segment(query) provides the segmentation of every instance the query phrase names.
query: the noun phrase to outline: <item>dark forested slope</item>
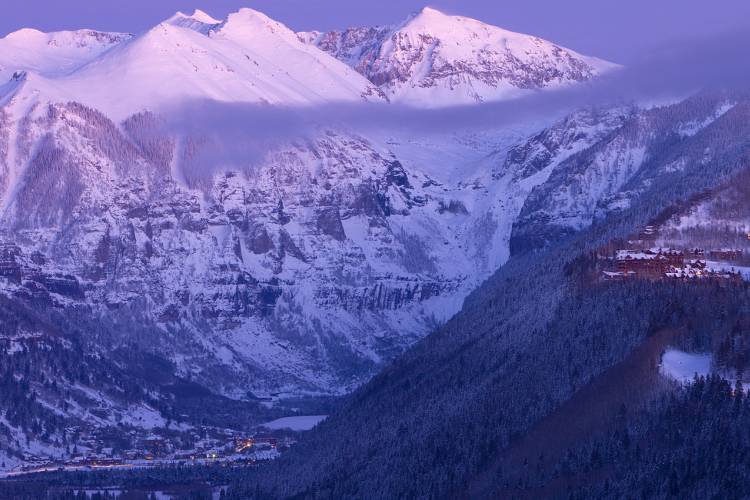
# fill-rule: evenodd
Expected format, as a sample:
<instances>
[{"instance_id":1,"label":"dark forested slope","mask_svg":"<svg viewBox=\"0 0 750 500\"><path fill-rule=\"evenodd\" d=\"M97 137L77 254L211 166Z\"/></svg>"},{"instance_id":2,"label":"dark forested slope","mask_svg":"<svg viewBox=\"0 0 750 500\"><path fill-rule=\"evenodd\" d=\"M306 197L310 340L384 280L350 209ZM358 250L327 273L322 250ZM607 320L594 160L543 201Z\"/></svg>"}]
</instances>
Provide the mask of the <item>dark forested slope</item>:
<instances>
[{"instance_id":1,"label":"dark forested slope","mask_svg":"<svg viewBox=\"0 0 750 500\"><path fill-rule=\"evenodd\" d=\"M741 109L691 138L674 137L666 150L645 165L658 175L638 174L649 181L642 183L626 209L609 213L593 226L534 253L516 256L467 299L463 311L348 398L343 407L308 435L294 450L269 468L249 473L233 487L235 497L358 498L445 498L468 493L479 478L486 478L478 491L488 495L507 482L502 474L486 475L514 444L571 398L624 360L649 337L669 329L685 336L724 334L750 305L750 297L744 284L729 285L639 281L610 284L590 284L585 278L588 264L586 256L592 249L615 238L624 238L674 205L729 181L746 167L749 152L747 122L739 119ZM696 161L694 150L713 137L716 153ZM673 163L682 153L687 162L681 170L664 169L664 162Z\"/></svg>"}]
</instances>

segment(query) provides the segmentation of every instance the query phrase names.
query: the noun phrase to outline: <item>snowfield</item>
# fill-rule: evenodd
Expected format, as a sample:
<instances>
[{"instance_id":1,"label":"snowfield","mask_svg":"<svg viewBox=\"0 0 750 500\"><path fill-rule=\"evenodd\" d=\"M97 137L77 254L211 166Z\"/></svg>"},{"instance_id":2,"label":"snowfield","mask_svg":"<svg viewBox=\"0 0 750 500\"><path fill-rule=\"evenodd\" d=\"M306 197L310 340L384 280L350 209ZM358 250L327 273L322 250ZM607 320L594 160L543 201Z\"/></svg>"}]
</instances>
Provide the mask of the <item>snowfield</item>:
<instances>
[{"instance_id":1,"label":"snowfield","mask_svg":"<svg viewBox=\"0 0 750 500\"><path fill-rule=\"evenodd\" d=\"M327 418L327 415L315 415L311 416L300 416L284 417L261 425L271 430L289 429L296 431L308 431Z\"/></svg>"},{"instance_id":2,"label":"snowfield","mask_svg":"<svg viewBox=\"0 0 750 500\"><path fill-rule=\"evenodd\" d=\"M683 384L690 383L696 374L699 376L708 376L711 372L712 362L712 358L711 354L696 353L690 353L674 349L669 349L663 354L660 369L662 374Z\"/></svg>"}]
</instances>

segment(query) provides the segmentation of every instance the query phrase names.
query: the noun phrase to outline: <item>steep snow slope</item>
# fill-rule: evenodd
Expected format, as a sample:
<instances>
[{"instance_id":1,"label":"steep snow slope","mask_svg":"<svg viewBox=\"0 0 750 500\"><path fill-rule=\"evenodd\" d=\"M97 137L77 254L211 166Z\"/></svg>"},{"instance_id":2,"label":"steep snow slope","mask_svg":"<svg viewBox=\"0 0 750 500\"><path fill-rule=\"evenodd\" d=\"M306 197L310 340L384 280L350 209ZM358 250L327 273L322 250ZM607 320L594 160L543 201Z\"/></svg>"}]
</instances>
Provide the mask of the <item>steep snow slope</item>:
<instances>
[{"instance_id":1,"label":"steep snow slope","mask_svg":"<svg viewBox=\"0 0 750 500\"><path fill-rule=\"evenodd\" d=\"M579 112L550 130L522 142L529 129L396 137L374 132L368 137L324 128L270 150L252 170L216 168L195 179L191 164L205 147L198 138L151 134L159 118L146 114L134 116L119 127L95 110L73 103L28 109L23 99L13 99L4 109L16 154L3 157L13 175L4 196L3 220L18 257L8 264L11 276L24 276L18 283L8 282L7 291L25 297L33 289L61 307L82 303L107 316L136 308L163 333L148 342L198 380L220 367L233 376L211 379L211 386L236 397L249 389L256 393L342 392L361 382L379 366L459 310L464 297L508 258L511 229L532 189L543 184L565 159L597 142L621 123L620 113Z\"/></svg>"},{"instance_id":2,"label":"steep snow slope","mask_svg":"<svg viewBox=\"0 0 750 500\"><path fill-rule=\"evenodd\" d=\"M658 182L668 182L687 173L698 171L726 152L717 147L722 128L727 128L727 142L736 128L735 123L743 119L747 110L746 105L736 106L736 97L722 93L705 93L673 104L644 109L623 110L615 126L597 142L569 158L551 173L548 182L535 188L526 201L513 230L512 251L522 251L543 246L557 238L577 232L610 213L626 210L635 199Z\"/></svg>"},{"instance_id":3,"label":"steep snow slope","mask_svg":"<svg viewBox=\"0 0 750 500\"><path fill-rule=\"evenodd\" d=\"M75 71L64 74L50 71L42 75L34 75L30 69L23 93L39 100L56 102L77 101L96 108L118 121L142 110L156 110L192 99L291 105L304 105L341 101L383 100L382 94L369 82L350 68L326 54L299 41L289 29L259 13L244 8L219 23L199 11L191 16L178 14L148 31L114 46Z\"/></svg>"},{"instance_id":4,"label":"steep snow slope","mask_svg":"<svg viewBox=\"0 0 750 500\"><path fill-rule=\"evenodd\" d=\"M132 38L130 34L102 32L91 30L68 31L45 33L32 29L23 29L7 35L0 40L0 81L6 82L16 71L31 71L46 75L58 75L68 73L99 56L114 46Z\"/></svg>"},{"instance_id":5,"label":"steep snow slope","mask_svg":"<svg viewBox=\"0 0 750 500\"><path fill-rule=\"evenodd\" d=\"M425 8L396 27L354 28L341 32L315 33L299 33L300 39L316 46L345 62L367 77L395 101L430 107L473 103L511 98L529 91L586 81L618 66L599 59L584 56L534 36L519 34L463 17L446 15L432 8Z\"/></svg>"}]
</instances>

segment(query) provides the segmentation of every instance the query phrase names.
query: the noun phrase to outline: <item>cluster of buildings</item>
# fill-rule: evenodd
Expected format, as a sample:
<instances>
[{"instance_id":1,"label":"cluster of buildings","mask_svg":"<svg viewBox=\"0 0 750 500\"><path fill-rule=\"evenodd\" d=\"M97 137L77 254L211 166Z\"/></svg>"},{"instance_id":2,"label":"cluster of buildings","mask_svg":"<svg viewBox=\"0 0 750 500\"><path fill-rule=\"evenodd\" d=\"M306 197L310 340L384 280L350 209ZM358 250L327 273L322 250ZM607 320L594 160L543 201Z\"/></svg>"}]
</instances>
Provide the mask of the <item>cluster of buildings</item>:
<instances>
[{"instance_id":1,"label":"cluster of buildings","mask_svg":"<svg viewBox=\"0 0 750 500\"><path fill-rule=\"evenodd\" d=\"M66 457L52 460L27 454L23 459L24 464L15 473L27 473L60 470L85 470L107 468L159 467L177 465L202 465L215 463L241 466L274 459L296 442L293 436L283 432L278 435L266 435L262 434L248 435L221 429L214 429L196 436L190 449L185 449L167 436L151 433L137 439L133 449L118 450L102 445L102 440L92 436L80 436L76 449L71 451Z\"/></svg>"},{"instance_id":2,"label":"cluster of buildings","mask_svg":"<svg viewBox=\"0 0 750 500\"><path fill-rule=\"evenodd\" d=\"M622 280L632 278L661 279L710 279L737 280L741 279L740 273L725 266L713 267L708 265L706 258L706 251L702 249L695 249L681 250L669 248L652 248L648 249L620 249L615 251L614 256L600 255L599 259L608 262L607 269L602 271L605 280ZM734 261L742 256L742 251L733 249L709 250L708 255L712 260L723 261Z\"/></svg>"}]
</instances>

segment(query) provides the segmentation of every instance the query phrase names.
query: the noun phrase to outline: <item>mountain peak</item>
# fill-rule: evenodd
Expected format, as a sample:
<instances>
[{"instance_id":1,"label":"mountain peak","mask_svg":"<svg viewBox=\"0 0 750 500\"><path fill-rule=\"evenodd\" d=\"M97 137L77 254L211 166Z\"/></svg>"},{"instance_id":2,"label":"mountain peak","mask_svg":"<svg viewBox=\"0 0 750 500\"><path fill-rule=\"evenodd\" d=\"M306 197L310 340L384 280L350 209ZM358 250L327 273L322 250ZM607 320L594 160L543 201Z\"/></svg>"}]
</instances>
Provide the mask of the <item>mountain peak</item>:
<instances>
[{"instance_id":1,"label":"mountain peak","mask_svg":"<svg viewBox=\"0 0 750 500\"><path fill-rule=\"evenodd\" d=\"M95 36L92 32L68 32L15 41L0 40L0 81L8 81L17 69L33 71L44 77L23 86L41 100L52 102L75 101L97 109L117 121L143 110L157 111L164 107L194 100L292 105L383 98L365 78L334 58L301 42L288 28L251 9L243 9L220 21L199 10L191 14L179 13L135 37ZM27 53L30 61L21 60Z\"/></svg>"},{"instance_id":2,"label":"mountain peak","mask_svg":"<svg viewBox=\"0 0 750 500\"><path fill-rule=\"evenodd\" d=\"M229 26L246 25L252 23L268 25L278 23L261 12L245 7L235 12L231 13L224 19L216 19L200 9L195 9L193 13L189 14L179 11L161 24L175 25L192 29L196 31L205 31L207 30L196 29L202 26L211 29L222 28Z\"/></svg>"},{"instance_id":3,"label":"mountain peak","mask_svg":"<svg viewBox=\"0 0 750 500\"><path fill-rule=\"evenodd\" d=\"M190 15L189 15L179 11L176 13L162 24L180 27L206 34L214 27L222 23L221 21L213 18L202 10L197 9Z\"/></svg>"},{"instance_id":4,"label":"mountain peak","mask_svg":"<svg viewBox=\"0 0 750 500\"><path fill-rule=\"evenodd\" d=\"M192 15L189 17L198 21L203 22L209 24L217 24L221 21L214 18L205 12L199 9L195 9Z\"/></svg>"},{"instance_id":5,"label":"mountain peak","mask_svg":"<svg viewBox=\"0 0 750 500\"><path fill-rule=\"evenodd\" d=\"M8 40L21 41L29 39L38 38L45 36L45 33L39 30L32 28L22 28L8 34L4 38Z\"/></svg>"},{"instance_id":6,"label":"mountain peak","mask_svg":"<svg viewBox=\"0 0 750 500\"><path fill-rule=\"evenodd\" d=\"M249 37L256 37L270 34L279 35L277 34L285 35L289 38L296 38L296 35L284 25L272 19L260 12L250 8L241 8L236 12L229 14L225 20L212 31L212 34L219 34L225 37L235 39L246 39Z\"/></svg>"},{"instance_id":7,"label":"mountain peak","mask_svg":"<svg viewBox=\"0 0 750 500\"><path fill-rule=\"evenodd\" d=\"M227 24L234 23L259 23L267 25L272 24L280 24L261 12L247 7L243 7L236 12L229 14L226 21Z\"/></svg>"},{"instance_id":8,"label":"mountain peak","mask_svg":"<svg viewBox=\"0 0 750 500\"><path fill-rule=\"evenodd\" d=\"M183 19L188 19L204 23L211 24L217 24L221 22L221 21L214 18L205 12L199 9L195 9L192 14L187 14L181 11L178 11L165 22L169 23Z\"/></svg>"},{"instance_id":9,"label":"mountain peak","mask_svg":"<svg viewBox=\"0 0 750 500\"><path fill-rule=\"evenodd\" d=\"M439 10L433 7L429 6L425 6L419 11L419 15L432 16L446 16L446 14Z\"/></svg>"},{"instance_id":10,"label":"mountain peak","mask_svg":"<svg viewBox=\"0 0 750 500\"><path fill-rule=\"evenodd\" d=\"M526 35L518 34L496 26L490 25L475 19L446 13L432 7L425 7L406 19L400 26L401 32L435 33L444 36L477 38L477 34L480 39L488 36L500 34L509 37Z\"/></svg>"},{"instance_id":11,"label":"mountain peak","mask_svg":"<svg viewBox=\"0 0 750 500\"><path fill-rule=\"evenodd\" d=\"M454 21L464 19L447 14L430 6L424 7L420 10L413 13L400 25L400 30L412 30L416 29L421 31L430 30L436 30L445 29L452 25Z\"/></svg>"},{"instance_id":12,"label":"mountain peak","mask_svg":"<svg viewBox=\"0 0 750 500\"><path fill-rule=\"evenodd\" d=\"M104 32L86 29L74 31L63 31L46 33L35 29L25 28L9 34L0 40L0 81L7 81L16 71L30 71L41 75L52 76L66 74L94 59L111 48L131 38L131 34Z\"/></svg>"},{"instance_id":13,"label":"mountain peak","mask_svg":"<svg viewBox=\"0 0 750 500\"><path fill-rule=\"evenodd\" d=\"M616 66L605 61L585 56L535 36L517 33L470 18L446 14L432 7L426 7L394 27L372 28L352 28L346 31L321 34L301 34L300 39L330 53L360 72L394 100L427 107L470 104L514 98L526 92L586 81Z\"/></svg>"}]
</instances>

